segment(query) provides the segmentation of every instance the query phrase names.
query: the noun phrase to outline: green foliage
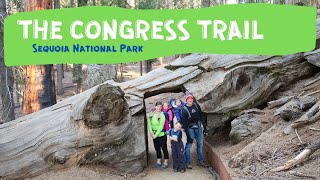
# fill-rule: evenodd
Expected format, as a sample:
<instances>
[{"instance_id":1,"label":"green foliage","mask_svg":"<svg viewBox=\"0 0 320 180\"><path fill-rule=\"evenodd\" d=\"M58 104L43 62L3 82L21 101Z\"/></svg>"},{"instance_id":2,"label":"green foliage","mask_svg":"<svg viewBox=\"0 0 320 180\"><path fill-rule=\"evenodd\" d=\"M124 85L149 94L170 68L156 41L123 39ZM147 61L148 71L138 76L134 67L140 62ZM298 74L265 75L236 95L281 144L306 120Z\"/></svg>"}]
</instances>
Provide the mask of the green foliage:
<instances>
[{"instance_id":1,"label":"green foliage","mask_svg":"<svg viewBox=\"0 0 320 180\"><path fill-rule=\"evenodd\" d=\"M310 6L311 4L309 0L300 0L299 2L295 3L295 5L300 6Z\"/></svg>"},{"instance_id":2,"label":"green foliage","mask_svg":"<svg viewBox=\"0 0 320 180\"><path fill-rule=\"evenodd\" d=\"M101 5L104 6L109 6L120 7L125 8L127 7L127 3L126 0L101 0Z\"/></svg>"},{"instance_id":3,"label":"green foliage","mask_svg":"<svg viewBox=\"0 0 320 180\"><path fill-rule=\"evenodd\" d=\"M159 3L158 5L157 0L139 0L138 3L137 8L140 9L159 9Z\"/></svg>"}]
</instances>

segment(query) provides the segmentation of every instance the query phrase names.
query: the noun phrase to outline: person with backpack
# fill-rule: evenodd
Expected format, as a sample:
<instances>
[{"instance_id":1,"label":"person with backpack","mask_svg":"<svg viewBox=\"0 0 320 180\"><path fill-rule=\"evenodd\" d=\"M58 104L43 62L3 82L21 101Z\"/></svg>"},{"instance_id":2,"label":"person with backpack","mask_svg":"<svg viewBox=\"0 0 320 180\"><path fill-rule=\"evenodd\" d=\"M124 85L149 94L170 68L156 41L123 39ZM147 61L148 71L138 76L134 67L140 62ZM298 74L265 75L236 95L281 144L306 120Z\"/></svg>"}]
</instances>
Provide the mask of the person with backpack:
<instances>
[{"instance_id":1,"label":"person with backpack","mask_svg":"<svg viewBox=\"0 0 320 180\"><path fill-rule=\"evenodd\" d=\"M192 169L191 158L190 152L193 142L194 139L196 139L197 147L197 165L204 167L208 167L207 163L204 162L202 147L203 149L203 134L206 134L207 132L206 126L205 122L203 118L201 109L199 105L193 102L193 96L190 94L186 96L186 105L183 107L182 112L182 123L187 137L187 141L185 151L187 167L188 169ZM202 127L203 125L203 131L202 129L201 125Z\"/></svg>"},{"instance_id":2,"label":"person with backpack","mask_svg":"<svg viewBox=\"0 0 320 180\"><path fill-rule=\"evenodd\" d=\"M174 112L174 114L178 122L181 122L182 116L181 112L183 108L184 105L185 107L185 103L179 99L172 99L171 98L170 103L173 108Z\"/></svg>"},{"instance_id":3,"label":"person with backpack","mask_svg":"<svg viewBox=\"0 0 320 180\"><path fill-rule=\"evenodd\" d=\"M182 125L180 122L176 122L174 126L174 128L171 128L169 136L171 141L171 150L173 165L174 172L179 172L184 173L186 170L185 156L185 152L184 145L182 141L182 130L181 132Z\"/></svg>"},{"instance_id":4,"label":"person with backpack","mask_svg":"<svg viewBox=\"0 0 320 180\"><path fill-rule=\"evenodd\" d=\"M170 128L174 128L173 127L174 122L173 124L174 114L172 108L169 104L170 103L165 102L164 104L163 102L163 106L162 111L163 111L166 118L166 120L168 123L170 127L168 130L166 126L166 132L169 133Z\"/></svg>"},{"instance_id":5,"label":"person with backpack","mask_svg":"<svg viewBox=\"0 0 320 180\"><path fill-rule=\"evenodd\" d=\"M147 123L149 134L152 137L157 157L157 163L153 166L157 168L161 168L165 169L168 168L168 163L169 155L167 147L167 136L165 132L164 125L165 127L165 118L164 113L160 110L162 110L162 105L161 101L156 103L155 111L154 111L149 114ZM164 160L163 164L161 164L162 156L161 149L164 155Z\"/></svg>"}]
</instances>

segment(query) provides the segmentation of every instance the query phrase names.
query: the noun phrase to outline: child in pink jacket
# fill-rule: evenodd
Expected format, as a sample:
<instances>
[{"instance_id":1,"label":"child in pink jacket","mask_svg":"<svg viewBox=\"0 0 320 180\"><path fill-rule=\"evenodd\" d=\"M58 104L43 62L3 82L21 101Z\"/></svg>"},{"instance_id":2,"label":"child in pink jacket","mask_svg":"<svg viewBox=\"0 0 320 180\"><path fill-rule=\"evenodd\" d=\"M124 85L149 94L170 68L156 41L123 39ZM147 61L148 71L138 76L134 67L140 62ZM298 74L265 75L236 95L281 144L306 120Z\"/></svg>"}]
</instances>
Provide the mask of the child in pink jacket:
<instances>
[{"instance_id":1,"label":"child in pink jacket","mask_svg":"<svg viewBox=\"0 0 320 180\"><path fill-rule=\"evenodd\" d=\"M174 123L173 122L174 114L172 108L171 104L170 106L169 103L166 102L164 103L163 104L162 112L164 112L167 120L166 119L165 128L166 132L169 132L170 128L171 128L175 127L173 125Z\"/></svg>"}]
</instances>

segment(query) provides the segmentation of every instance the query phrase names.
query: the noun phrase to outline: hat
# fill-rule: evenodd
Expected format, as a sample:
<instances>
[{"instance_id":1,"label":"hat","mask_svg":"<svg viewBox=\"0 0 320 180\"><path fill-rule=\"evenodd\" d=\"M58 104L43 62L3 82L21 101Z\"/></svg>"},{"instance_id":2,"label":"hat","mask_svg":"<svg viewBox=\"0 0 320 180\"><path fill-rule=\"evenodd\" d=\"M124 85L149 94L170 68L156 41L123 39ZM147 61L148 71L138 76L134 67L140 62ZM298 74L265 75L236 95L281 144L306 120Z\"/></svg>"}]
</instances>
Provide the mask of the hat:
<instances>
[{"instance_id":1,"label":"hat","mask_svg":"<svg viewBox=\"0 0 320 180\"><path fill-rule=\"evenodd\" d=\"M193 96L191 95L187 95L185 99L186 101L190 98L192 98L193 100Z\"/></svg>"}]
</instances>

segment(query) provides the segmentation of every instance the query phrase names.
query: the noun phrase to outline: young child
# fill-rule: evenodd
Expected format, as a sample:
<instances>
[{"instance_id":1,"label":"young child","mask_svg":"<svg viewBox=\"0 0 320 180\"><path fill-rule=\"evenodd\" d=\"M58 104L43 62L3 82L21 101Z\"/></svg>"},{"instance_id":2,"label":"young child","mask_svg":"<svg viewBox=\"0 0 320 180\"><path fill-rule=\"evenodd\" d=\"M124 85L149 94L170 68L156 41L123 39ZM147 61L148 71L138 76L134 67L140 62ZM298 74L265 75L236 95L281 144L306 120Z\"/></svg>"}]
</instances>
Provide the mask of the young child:
<instances>
[{"instance_id":1,"label":"young child","mask_svg":"<svg viewBox=\"0 0 320 180\"><path fill-rule=\"evenodd\" d=\"M175 173L176 172L180 171L182 173L184 173L186 171L185 152L184 146L182 140L182 133L181 129L182 125L180 122L176 122L174 126L175 127L171 129L169 134L170 136L172 152L173 168Z\"/></svg>"},{"instance_id":2,"label":"young child","mask_svg":"<svg viewBox=\"0 0 320 180\"><path fill-rule=\"evenodd\" d=\"M171 102L170 103L174 110L174 113L176 118L178 122L180 122L182 118L182 114L181 114L183 106L186 104L179 99L173 99L169 101Z\"/></svg>"},{"instance_id":3,"label":"young child","mask_svg":"<svg viewBox=\"0 0 320 180\"><path fill-rule=\"evenodd\" d=\"M163 106L162 110L165 114L167 120L168 120L170 127L171 128L173 128L173 121L174 115L172 109L172 107L168 104L170 103L165 102L164 104L163 102Z\"/></svg>"}]
</instances>

